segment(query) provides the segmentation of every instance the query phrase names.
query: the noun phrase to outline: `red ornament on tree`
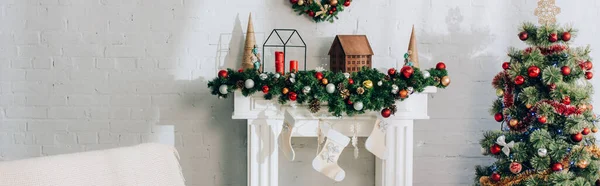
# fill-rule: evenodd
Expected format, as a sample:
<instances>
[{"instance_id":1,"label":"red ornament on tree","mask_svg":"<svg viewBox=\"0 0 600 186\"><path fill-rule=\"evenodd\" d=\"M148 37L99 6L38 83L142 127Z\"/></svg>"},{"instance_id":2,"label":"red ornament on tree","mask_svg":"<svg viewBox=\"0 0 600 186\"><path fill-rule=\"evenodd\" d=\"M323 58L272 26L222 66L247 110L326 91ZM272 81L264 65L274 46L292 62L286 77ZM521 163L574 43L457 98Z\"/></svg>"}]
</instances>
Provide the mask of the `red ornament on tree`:
<instances>
[{"instance_id":1,"label":"red ornament on tree","mask_svg":"<svg viewBox=\"0 0 600 186\"><path fill-rule=\"evenodd\" d=\"M392 113L390 109L388 108L386 108L382 110L381 113L382 117L386 118L390 117Z\"/></svg>"},{"instance_id":2,"label":"red ornament on tree","mask_svg":"<svg viewBox=\"0 0 600 186\"><path fill-rule=\"evenodd\" d=\"M263 85L262 87L262 91L265 95L266 94L269 92L269 87L267 85Z\"/></svg>"},{"instance_id":3,"label":"red ornament on tree","mask_svg":"<svg viewBox=\"0 0 600 186\"><path fill-rule=\"evenodd\" d=\"M323 73L321 72L317 72L315 73L315 77L318 81L319 80L323 79Z\"/></svg>"},{"instance_id":4,"label":"red ornament on tree","mask_svg":"<svg viewBox=\"0 0 600 186\"><path fill-rule=\"evenodd\" d=\"M218 72L218 76L222 78L226 78L228 75L228 74L227 70L221 70Z\"/></svg>"},{"instance_id":5,"label":"red ornament on tree","mask_svg":"<svg viewBox=\"0 0 600 186\"><path fill-rule=\"evenodd\" d=\"M591 131L590 129L586 127L586 128L583 129L581 133L584 135L588 135Z\"/></svg>"},{"instance_id":6,"label":"red ornament on tree","mask_svg":"<svg viewBox=\"0 0 600 186\"><path fill-rule=\"evenodd\" d=\"M315 12L311 10L308 10L307 13L310 17L314 17L315 16Z\"/></svg>"},{"instance_id":7,"label":"red ornament on tree","mask_svg":"<svg viewBox=\"0 0 600 186\"><path fill-rule=\"evenodd\" d=\"M239 69L238 72L241 73L245 70L242 69Z\"/></svg>"},{"instance_id":8,"label":"red ornament on tree","mask_svg":"<svg viewBox=\"0 0 600 186\"><path fill-rule=\"evenodd\" d=\"M558 41L558 35L555 33L551 33L548 38L548 39L550 42L554 42Z\"/></svg>"},{"instance_id":9,"label":"red ornament on tree","mask_svg":"<svg viewBox=\"0 0 600 186\"><path fill-rule=\"evenodd\" d=\"M390 68L388 71L388 75L391 76L395 75L396 74L396 70L394 68Z\"/></svg>"},{"instance_id":10,"label":"red ornament on tree","mask_svg":"<svg viewBox=\"0 0 600 186\"><path fill-rule=\"evenodd\" d=\"M513 174L517 174L521 172L522 168L522 165L520 163L516 162L512 162L509 167L509 169Z\"/></svg>"},{"instance_id":11,"label":"red ornament on tree","mask_svg":"<svg viewBox=\"0 0 600 186\"><path fill-rule=\"evenodd\" d=\"M544 124L548 121L547 120L546 116L541 116L537 118L538 122L542 124Z\"/></svg>"},{"instance_id":12,"label":"red ornament on tree","mask_svg":"<svg viewBox=\"0 0 600 186\"><path fill-rule=\"evenodd\" d=\"M501 151L501 147L497 144L495 144L491 146L490 149L490 153L494 154L495 155L499 154Z\"/></svg>"},{"instance_id":13,"label":"red ornament on tree","mask_svg":"<svg viewBox=\"0 0 600 186\"><path fill-rule=\"evenodd\" d=\"M354 84L354 80L352 79L348 79L348 83L351 85Z\"/></svg>"},{"instance_id":14,"label":"red ornament on tree","mask_svg":"<svg viewBox=\"0 0 600 186\"><path fill-rule=\"evenodd\" d=\"M297 4L299 0L290 0L290 3L295 4Z\"/></svg>"},{"instance_id":15,"label":"red ornament on tree","mask_svg":"<svg viewBox=\"0 0 600 186\"><path fill-rule=\"evenodd\" d=\"M346 102L348 105L352 105L354 103L349 99L347 99Z\"/></svg>"},{"instance_id":16,"label":"red ornament on tree","mask_svg":"<svg viewBox=\"0 0 600 186\"><path fill-rule=\"evenodd\" d=\"M528 33L524 31L518 34L520 40L524 41L528 39Z\"/></svg>"},{"instance_id":17,"label":"red ornament on tree","mask_svg":"<svg viewBox=\"0 0 600 186\"><path fill-rule=\"evenodd\" d=\"M540 68L536 66L532 66L528 68L528 73L529 77L534 78L538 77L540 73Z\"/></svg>"},{"instance_id":18,"label":"red ornament on tree","mask_svg":"<svg viewBox=\"0 0 600 186\"><path fill-rule=\"evenodd\" d=\"M500 181L501 179L501 178L500 174L499 174L495 172L490 176L490 179L495 182Z\"/></svg>"},{"instance_id":19,"label":"red ornament on tree","mask_svg":"<svg viewBox=\"0 0 600 186\"><path fill-rule=\"evenodd\" d=\"M351 3L350 0L346 0L343 5L347 7L350 6Z\"/></svg>"},{"instance_id":20,"label":"red ornament on tree","mask_svg":"<svg viewBox=\"0 0 600 186\"><path fill-rule=\"evenodd\" d=\"M585 78L588 79L588 80L593 78L593 73L589 71L587 72L585 72Z\"/></svg>"},{"instance_id":21,"label":"red ornament on tree","mask_svg":"<svg viewBox=\"0 0 600 186\"><path fill-rule=\"evenodd\" d=\"M562 101L563 104L568 105L572 102L571 101L569 96L565 96Z\"/></svg>"},{"instance_id":22,"label":"red ornament on tree","mask_svg":"<svg viewBox=\"0 0 600 186\"><path fill-rule=\"evenodd\" d=\"M568 76L571 72L571 71L570 67L566 66L562 66L564 67L561 67L561 72L564 76Z\"/></svg>"},{"instance_id":23,"label":"red ornament on tree","mask_svg":"<svg viewBox=\"0 0 600 186\"><path fill-rule=\"evenodd\" d=\"M439 62L438 64L437 62L436 69L442 70L447 68L446 67L445 63L441 62Z\"/></svg>"},{"instance_id":24,"label":"red ornament on tree","mask_svg":"<svg viewBox=\"0 0 600 186\"><path fill-rule=\"evenodd\" d=\"M516 85L522 85L525 81L524 77L520 75L516 76L514 81Z\"/></svg>"},{"instance_id":25,"label":"red ornament on tree","mask_svg":"<svg viewBox=\"0 0 600 186\"><path fill-rule=\"evenodd\" d=\"M500 122L504 120L503 115L502 113L497 113L494 115L494 119L498 122Z\"/></svg>"},{"instance_id":26,"label":"red ornament on tree","mask_svg":"<svg viewBox=\"0 0 600 186\"><path fill-rule=\"evenodd\" d=\"M582 133L576 133L578 134L573 134L571 137L572 141L577 142L578 142L582 141L583 137Z\"/></svg>"},{"instance_id":27,"label":"red ornament on tree","mask_svg":"<svg viewBox=\"0 0 600 186\"><path fill-rule=\"evenodd\" d=\"M505 62L502 64L502 68L505 70L509 69L510 65L510 63L509 62Z\"/></svg>"},{"instance_id":28,"label":"red ornament on tree","mask_svg":"<svg viewBox=\"0 0 600 186\"><path fill-rule=\"evenodd\" d=\"M288 94L288 98L292 101L296 101L297 97L297 94L294 92L289 92Z\"/></svg>"},{"instance_id":29,"label":"red ornament on tree","mask_svg":"<svg viewBox=\"0 0 600 186\"><path fill-rule=\"evenodd\" d=\"M410 66L404 66L403 68L402 66L401 72L405 78L410 78L414 72L414 69Z\"/></svg>"},{"instance_id":30,"label":"red ornament on tree","mask_svg":"<svg viewBox=\"0 0 600 186\"><path fill-rule=\"evenodd\" d=\"M563 165L560 163L554 163L551 167L552 170L555 171L559 171L563 170Z\"/></svg>"},{"instance_id":31,"label":"red ornament on tree","mask_svg":"<svg viewBox=\"0 0 600 186\"><path fill-rule=\"evenodd\" d=\"M553 84L548 85L548 88L551 90L555 90L556 88L556 84L553 83Z\"/></svg>"},{"instance_id":32,"label":"red ornament on tree","mask_svg":"<svg viewBox=\"0 0 600 186\"><path fill-rule=\"evenodd\" d=\"M590 61L586 61L584 64L586 70L591 70L593 67L593 63Z\"/></svg>"},{"instance_id":33,"label":"red ornament on tree","mask_svg":"<svg viewBox=\"0 0 600 186\"><path fill-rule=\"evenodd\" d=\"M330 10L329 9L328 14L330 14L330 15L334 13L334 10Z\"/></svg>"},{"instance_id":34,"label":"red ornament on tree","mask_svg":"<svg viewBox=\"0 0 600 186\"><path fill-rule=\"evenodd\" d=\"M561 38L564 42L565 40L565 42L570 40L571 39L571 35L570 32L564 32L563 34L562 32Z\"/></svg>"}]
</instances>

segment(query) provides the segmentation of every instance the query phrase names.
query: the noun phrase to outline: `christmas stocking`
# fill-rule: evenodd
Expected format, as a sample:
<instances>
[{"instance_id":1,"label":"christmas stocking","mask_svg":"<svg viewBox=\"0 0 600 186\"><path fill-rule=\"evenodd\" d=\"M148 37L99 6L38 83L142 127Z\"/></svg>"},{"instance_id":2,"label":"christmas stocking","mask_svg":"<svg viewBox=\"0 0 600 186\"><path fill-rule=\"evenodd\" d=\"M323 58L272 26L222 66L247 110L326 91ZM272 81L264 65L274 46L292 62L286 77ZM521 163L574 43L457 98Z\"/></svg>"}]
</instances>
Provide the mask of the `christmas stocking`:
<instances>
[{"instance_id":1,"label":"christmas stocking","mask_svg":"<svg viewBox=\"0 0 600 186\"><path fill-rule=\"evenodd\" d=\"M293 161L295 158L295 153L292 147L291 142L292 133L293 127L289 122L285 121L284 122L281 133L278 138L279 145L281 150L283 154L288 160Z\"/></svg>"},{"instance_id":2,"label":"christmas stocking","mask_svg":"<svg viewBox=\"0 0 600 186\"><path fill-rule=\"evenodd\" d=\"M386 159L387 155L387 150L385 144L386 133L386 129L388 124L383 119L379 118L376 121L371 134L370 135L367 139L365 143L365 145L366 149L373 153L376 156L381 159Z\"/></svg>"},{"instance_id":3,"label":"christmas stocking","mask_svg":"<svg viewBox=\"0 0 600 186\"><path fill-rule=\"evenodd\" d=\"M330 178L336 181L342 181L345 177L345 171L336 163L342 151L348 144L350 140L348 137L332 129L330 129L327 135L327 139L322 150L312 162L313 168L318 171Z\"/></svg>"}]
</instances>

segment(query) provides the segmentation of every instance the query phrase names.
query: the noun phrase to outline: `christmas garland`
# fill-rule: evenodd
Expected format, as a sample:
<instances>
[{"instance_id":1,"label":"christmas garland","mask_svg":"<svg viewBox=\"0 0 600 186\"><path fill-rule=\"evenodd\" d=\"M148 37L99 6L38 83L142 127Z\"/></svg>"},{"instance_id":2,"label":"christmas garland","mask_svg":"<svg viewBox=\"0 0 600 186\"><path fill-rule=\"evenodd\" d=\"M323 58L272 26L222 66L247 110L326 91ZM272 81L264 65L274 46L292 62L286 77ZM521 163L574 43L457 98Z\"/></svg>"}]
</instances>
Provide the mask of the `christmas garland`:
<instances>
[{"instance_id":1,"label":"christmas garland","mask_svg":"<svg viewBox=\"0 0 600 186\"><path fill-rule=\"evenodd\" d=\"M338 13L344 10L344 7L350 6L352 0L294 0L290 0L290 3L292 3L292 7L299 15L306 14L316 22L328 21L332 23L334 22L334 18L338 20Z\"/></svg>"},{"instance_id":2,"label":"christmas garland","mask_svg":"<svg viewBox=\"0 0 600 186\"><path fill-rule=\"evenodd\" d=\"M352 74L319 70L303 71L282 75L278 73L261 73L252 69L234 71L230 69L218 71L218 77L208 82L208 86L211 90L211 94L217 95L221 98L226 98L228 94L240 89L243 96L248 96L261 91L267 100L277 98L280 104L284 104L291 100L300 104L309 103L310 110L314 113L320 111L321 103L328 102L328 111L333 115L339 117L344 113L350 116L363 113L370 110L375 111L381 110L382 116L387 117L395 113L395 101L407 99L412 92L421 92L428 86L435 86L444 89L450 82L444 63L440 62L435 68L423 71L411 66L404 66L398 73L395 68L389 69L387 75L374 69L364 67L359 71Z\"/></svg>"}]
</instances>

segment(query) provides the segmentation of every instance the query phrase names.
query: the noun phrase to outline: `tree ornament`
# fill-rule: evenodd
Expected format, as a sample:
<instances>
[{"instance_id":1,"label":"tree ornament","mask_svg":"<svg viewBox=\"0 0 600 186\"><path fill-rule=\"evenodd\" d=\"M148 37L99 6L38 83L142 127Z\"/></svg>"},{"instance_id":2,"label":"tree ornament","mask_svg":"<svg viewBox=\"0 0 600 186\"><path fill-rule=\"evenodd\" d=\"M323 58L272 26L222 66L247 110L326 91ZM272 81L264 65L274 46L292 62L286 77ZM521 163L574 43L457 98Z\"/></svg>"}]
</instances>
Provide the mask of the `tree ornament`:
<instances>
[{"instance_id":1,"label":"tree ornament","mask_svg":"<svg viewBox=\"0 0 600 186\"><path fill-rule=\"evenodd\" d=\"M556 172L556 171L560 171L563 170L563 166L562 164L557 162L557 163L552 164L551 169Z\"/></svg>"},{"instance_id":2,"label":"tree ornament","mask_svg":"<svg viewBox=\"0 0 600 186\"><path fill-rule=\"evenodd\" d=\"M343 99L347 99L350 95L350 93L348 89L343 89L345 90L340 91L340 95Z\"/></svg>"},{"instance_id":3,"label":"tree ornament","mask_svg":"<svg viewBox=\"0 0 600 186\"><path fill-rule=\"evenodd\" d=\"M581 133L584 135L588 135L591 131L590 129L586 127L586 128L583 129Z\"/></svg>"},{"instance_id":4,"label":"tree ornament","mask_svg":"<svg viewBox=\"0 0 600 186\"><path fill-rule=\"evenodd\" d=\"M244 69L238 69L239 74L240 73L244 72Z\"/></svg>"},{"instance_id":5,"label":"tree ornament","mask_svg":"<svg viewBox=\"0 0 600 186\"><path fill-rule=\"evenodd\" d=\"M503 114L501 113L497 113L494 115L494 119L498 122L500 122L504 120Z\"/></svg>"},{"instance_id":6,"label":"tree ornament","mask_svg":"<svg viewBox=\"0 0 600 186\"><path fill-rule=\"evenodd\" d=\"M321 107L320 105L320 101L318 99L315 99L311 100L309 107L309 110L310 108L311 113L315 113L319 111Z\"/></svg>"},{"instance_id":7,"label":"tree ornament","mask_svg":"<svg viewBox=\"0 0 600 186\"><path fill-rule=\"evenodd\" d=\"M393 94L397 94L399 90L399 87L397 85L393 84L392 86L391 93Z\"/></svg>"},{"instance_id":8,"label":"tree ornament","mask_svg":"<svg viewBox=\"0 0 600 186\"><path fill-rule=\"evenodd\" d=\"M329 15L330 13L330 15L334 13L334 11L333 10L329 10L328 13Z\"/></svg>"},{"instance_id":9,"label":"tree ornament","mask_svg":"<svg viewBox=\"0 0 600 186\"><path fill-rule=\"evenodd\" d=\"M518 35L520 40L523 41L527 40L528 38L528 33L524 31L522 33L521 31Z\"/></svg>"},{"instance_id":10,"label":"tree ornament","mask_svg":"<svg viewBox=\"0 0 600 186\"><path fill-rule=\"evenodd\" d=\"M226 70L220 70L218 73L218 77L225 78L229 77L228 76L228 71Z\"/></svg>"},{"instance_id":11,"label":"tree ornament","mask_svg":"<svg viewBox=\"0 0 600 186\"><path fill-rule=\"evenodd\" d=\"M566 42L567 40L568 42L571 38L571 33L569 32L563 32L561 36L561 39Z\"/></svg>"},{"instance_id":12,"label":"tree ornament","mask_svg":"<svg viewBox=\"0 0 600 186\"><path fill-rule=\"evenodd\" d=\"M263 73L259 75L259 79L264 80L266 80L268 77L268 75L264 73Z\"/></svg>"},{"instance_id":13,"label":"tree ornament","mask_svg":"<svg viewBox=\"0 0 600 186\"><path fill-rule=\"evenodd\" d=\"M290 3L295 4L296 4L300 1L298 0L290 0Z\"/></svg>"},{"instance_id":14,"label":"tree ornament","mask_svg":"<svg viewBox=\"0 0 600 186\"><path fill-rule=\"evenodd\" d=\"M392 76L396 74L396 69L392 68L391 67L388 71L388 75Z\"/></svg>"},{"instance_id":15,"label":"tree ornament","mask_svg":"<svg viewBox=\"0 0 600 186\"><path fill-rule=\"evenodd\" d=\"M586 70L592 70L593 67L593 63L590 61L586 61L584 64Z\"/></svg>"},{"instance_id":16,"label":"tree ornament","mask_svg":"<svg viewBox=\"0 0 600 186\"><path fill-rule=\"evenodd\" d=\"M304 94L308 94L311 90L311 87L309 86L304 86L303 88L303 92Z\"/></svg>"},{"instance_id":17,"label":"tree ornament","mask_svg":"<svg viewBox=\"0 0 600 186\"><path fill-rule=\"evenodd\" d=\"M585 72L585 78L589 80L593 78L593 73L589 71L587 72Z\"/></svg>"},{"instance_id":18,"label":"tree ornament","mask_svg":"<svg viewBox=\"0 0 600 186\"><path fill-rule=\"evenodd\" d=\"M533 78L537 78L539 76L540 72L541 71L539 67L535 66L532 66L528 68L528 73L529 77Z\"/></svg>"},{"instance_id":19,"label":"tree ornament","mask_svg":"<svg viewBox=\"0 0 600 186\"><path fill-rule=\"evenodd\" d=\"M387 118L391 116L392 112L390 109L386 108L382 110L381 113L382 117Z\"/></svg>"},{"instance_id":20,"label":"tree ornament","mask_svg":"<svg viewBox=\"0 0 600 186\"><path fill-rule=\"evenodd\" d=\"M414 92L414 88L412 87L407 87L408 94L413 94Z\"/></svg>"},{"instance_id":21,"label":"tree ornament","mask_svg":"<svg viewBox=\"0 0 600 186\"><path fill-rule=\"evenodd\" d=\"M537 150L537 152L538 156L543 157L545 157L547 154L547 149L543 148L541 148Z\"/></svg>"},{"instance_id":22,"label":"tree ornament","mask_svg":"<svg viewBox=\"0 0 600 186\"><path fill-rule=\"evenodd\" d=\"M513 174L517 174L521 172L522 168L522 165L520 163L516 162L512 162L509 167L509 169Z\"/></svg>"},{"instance_id":23,"label":"tree ornament","mask_svg":"<svg viewBox=\"0 0 600 186\"><path fill-rule=\"evenodd\" d=\"M497 89L496 91L496 95L499 97L503 96L504 95L504 91L501 89Z\"/></svg>"},{"instance_id":24,"label":"tree ornament","mask_svg":"<svg viewBox=\"0 0 600 186\"><path fill-rule=\"evenodd\" d=\"M584 136L580 133L575 134L571 135L571 140L575 142L579 142L582 141L583 137Z\"/></svg>"},{"instance_id":25,"label":"tree ornament","mask_svg":"<svg viewBox=\"0 0 600 186\"><path fill-rule=\"evenodd\" d=\"M402 75L406 78L407 78L407 79L411 77L414 72L414 69L410 66L404 66L401 70Z\"/></svg>"},{"instance_id":26,"label":"tree ornament","mask_svg":"<svg viewBox=\"0 0 600 186\"><path fill-rule=\"evenodd\" d=\"M348 5L349 7L351 3L350 0L346 0L344 3L344 6L348 7Z\"/></svg>"},{"instance_id":27,"label":"tree ornament","mask_svg":"<svg viewBox=\"0 0 600 186\"><path fill-rule=\"evenodd\" d=\"M330 83L331 84L327 84L326 87L326 92L331 94L335 92L335 85L334 85Z\"/></svg>"},{"instance_id":28,"label":"tree ornament","mask_svg":"<svg viewBox=\"0 0 600 186\"><path fill-rule=\"evenodd\" d=\"M524 77L520 75L516 76L514 81L516 85L522 85L525 81Z\"/></svg>"},{"instance_id":29,"label":"tree ornament","mask_svg":"<svg viewBox=\"0 0 600 186\"><path fill-rule=\"evenodd\" d=\"M343 74L346 79L348 79L350 78L350 73L346 73L348 72L344 73Z\"/></svg>"},{"instance_id":30,"label":"tree ornament","mask_svg":"<svg viewBox=\"0 0 600 186\"><path fill-rule=\"evenodd\" d=\"M288 88L283 88L282 90L282 94L288 94L289 90Z\"/></svg>"},{"instance_id":31,"label":"tree ornament","mask_svg":"<svg viewBox=\"0 0 600 186\"><path fill-rule=\"evenodd\" d=\"M378 81L377 84L378 86L382 86L383 84L383 82L382 81Z\"/></svg>"},{"instance_id":32,"label":"tree ornament","mask_svg":"<svg viewBox=\"0 0 600 186\"><path fill-rule=\"evenodd\" d=\"M532 107L532 105L528 103L527 102L526 107L527 109L531 109Z\"/></svg>"},{"instance_id":33,"label":"tree ornament","mask_svg":"<svg viewBox=\"0 0 600 186\"><path fill-rule=\"evenodd\" d=\"M295 78L294 77L290 77L288 80L290 84L296 83L295 82Z\"/></svg>"},{"instance_id":34,"label":"tree ornament","mask_svg":"<svg viewBox=\"0 0 600 186\"><path fill-rule=\"evenodd\" d=\"M373 82L371 80L367 80L363 82L363 85L364 87L369 89L373 87Z\"/></svg>"},{"instance_id":35,"label":"tree ornament","mask_svg":"<svg viewBox=\"0 0 600 186\"><path fill-rule=\"evenodd\" d=\"M510 127L516 127L517 126L519 121L518 120L513 118L514 119L510 119L509 124Z\"/></svg>"},{"instance_id":36,"label":"tree ornament","mask_svg":"<svg viewBox=\"0 0 600 186\"><path fill-rule=\"evenodd\" d=\"M324 77L322 72L316 72L315 74L315 78L318 80L322 80L323 78Z\"/></svg>"},{"instance_id":37,"label":"tree ornament","mask_svg":"<svg viewBox=\"0 0 600 186\"><path fill-rule=\"evenodd\" d=\"M510 63L509 62L505 62L502 64L502 68L505 70L509 69L510 67Z\"/></svg>"},{"instance_id":38,"label":"tree ornament","mask_svg":"<svg viewBox=\"0 0 600 186\"><path fill-rule=\"evenodd\" d=\"M569 96L565 96L562 101L563 104L568 105L572 102L571 101Z\"/></svg>"},{"instance_id":39,"label":"tree ornament","mask_svg":"<svg viewBox=\"0 0 600 186\"><path fill-rule=\"evenodd\" d=\"M499 154L502 150L501 146L500 146L497 144L493 144L490 148L490 153L495 155Z\"/></svg>"},{"instance_id":40,"label":"tree ornament","mask_svg":"<svg viewBox=\"0 0 600 186\"><path fill-rule=\"evenodd\" d=\"M228 86L223 84L223 86L222 84L219 88L219 93L224 94L228 94Z\"/></svg>"},{"instance_id":41,"label":"tree ornament","mask_svg":"<svg viewBox=\"0 0 600 186\"><path fill-rule=\"evenodd\" d=\"M304 0L298 0L298 3L297 4L301 6L304 4Z\"/></svg>"},{"instance_id":42,"label":"tree ornament","mask_svg":"<svg viewBox=\"0 0 600 186\"><path fill-rule=\"evenodd\" d=\"M545 116L541 116L537 118L538 122L542 124L545 124L547 121L547 117Z\"/></svg>"},{"instance_id":43,"label":"tree ornament","mask_svg":"<svg viewBox=\"0 0 600 186\"><path fill-rule=\"evenodd\" d=\"M352 79L348 79L348 84L350 85L354 84L354 80Z\"/></svg>"},{"instance_id":44,"label":"tree ornament","mask_svg":"<svg viewBox=\"0 0 600 186\"><path fill-rule=\"evenodd\" d=\"M594 133L598 132L598 128L597 127L593 127L592 130L593 134Z\"/></svg>"},{"instance_id":45,"label":"tree ornament","mask_svg":"<svg viewBox=\"0 0 600 186\"><path fill-rule=\"evenodd\" d=\"M547 87L551 90L555 90L556 88L556 84L553 83L551 84Z\"/></svg>"},{"instance_id":46,"label":"tree ornament","mask_svg":"<svg viewBox=\"0 0 600 186\"><path fill-rule=\"evenodd\" d=\"M336 6L338 4L338 0L330 0L330 5L332 6Z\"/></svg>"},{"instance_id":47,"label":"tree ornament","mask_svg":"<svg viewBox=\"0 0 600 186\"><path fill-rule=\"evenodd\" d=\"M275 73L273 77L276 79L278 79L282 76L278 73L276 73L276 75Z\"/></svg>"},{"instance_id":48,"label":"tree ornament","mask_svg":"<svg viewBox=\"0 0 600 186\"><path fill-rule=\"evenodd\" d=\"M451 81L449 77L450 76L443 76L441 80L442 81L440 81L443 86L447 86L449 85Z\"/></svg>"},{"instance_id":49,"label":"tree ornament","mask_svg":"<svg viewBox=\"0 0 600 186\"><path fill-rule=\"evenodd\" d=\"M408 97L408 91L406 90L400 90L399 94L400 98L404 98L403 99Z\"/></svg>"},{"instance_id":50,"label":"tree ornament","mask_svg":"<svg viewBox=\"0 0 600 186\"><path fill-rule=\"evenodd\" d=\"M363 103L359 101L360 102L357 102L353 104L353 108L358 111L362 110L364 105L363 104Z\"/></svg>"},{"instance_id":51,"label":"tree ornament","mask_svg":"<svg viewBox=\"0 0 600 186\"><path fill-rule=\"evenodd\" d=\"M353 104L351 100L349 99L347 99L346 102L348 105L352 105Z\"/></svg>"},{"instance_id":52,"label":"tree ornament","mask_svg":"<svg viewBox=\"0 0 600 186\"><path fill-rule=\"evenodd\" d=\"M262 87L262 91L265 95L266 94L269 92L269 87L267 85L263 85Z\"/></svg>"},{"instance_id":53,"label":"tree ornament","mask_svg":"<svg viewBox=\"0 0 600 186\"><path fill-rule=\"evenodd\" d=\"M446 68L446 67L445 63L441 62L440 62L436 64L436 69L441 70L445 70Z\"/></svg>"},{"instance_id":54,"label":"tree ornament","mask_svg":"<svg viewBox=\"0 0 600 186\"><path fill-rule=\"evenodd\" d=\"M550 42L554 42L558 41L558 35L555 33L551 33L548 38L548 39Z\"/></svg>"},{"instance_id":55,"label":"tree ornament","mask_svg":"<svg viewBox=\"0 0 600 186\"><path fill-rule=\"evenodd\" d=\"M254 81L251 79L246 79L244 84L245 86L245 88L250 89L254 87Z\"/></svg>"},{"instance_id":56,"label":"tree ornament","mask_svg":"<svg viewBox=\"0 0 600 186\"><path fill-rule=\"evenodd\" d=\"M500 174L499 174L495 172L494 171L490 177L491 180L495 182L497 182L501 180L501 178Z\"/></svg>"},{"instance_id":57,"label":"tree ornament","mask_svg":"<svg viewBox=\"0 0 600 186\"><path fill-rule=\"evenodd\" d=\"M321 82L323 85L327 85L329 83L327 78L323 78L322 80L321 78Z\"/></svg>"},{"instance_id":58,"label":"tree ornament","mask_svg":"<svg viewBox=\"0 0 600 186\"><path fill-rule=\"evenodd\" d=\"M365 89L361 87L358 87L356 91L358 93L356 94L362 95L365 91Z\"/></svg>"},{"instance_id":59,"label":"tree ornament","mask_svg":"<svg viewBox=\"0 0 600 186\"><path fill-rule=\"evenodd\" d=\"M431 76L429 71L423 71L422 74L423 72L423 77L426 78L432 77Z\"/></svg>"},{"instance_id":60,"label":"tree ornament","mask_svg":"<svg viewBox=\"0 0 600 186\"><path fill-rule=\"evenodd\" d=\"M309 17L315 17L315 12L311 10L308 10L307 13Z\"/></svg>"},{"instance_id":61,"label":"tree ornament","mask_svg":"<svg viewBox=\"0 0 600 186\"><path fill-rule=\"evenodd\" d=\"M562 66L564 67L561 67L561 72L564 76L568 76L571 72L571 71L570 67L566 66Z\"/></svg>"},{"instance_id":62,"label":"tree ornament","mask_svg":"<svg viewBox=\"0 0 600 186\"><path fill-rule=\"evenodd\" d=\"M297 94L294 92L289 92L288 94L288 98L292 101L296 101L297 97Z\"/></svg>"},{"instance_id":63,"label":"tree ornament","mask_svg":"<svg viewBox=\"0 0 600 186\"><path fill-rule=\"evenodd\" d=\"M579 161L578 161L576 165L577 165L578 168L583 169L588 168L586 167L590 164L589 163L587 160L583 159Z\"/></svg>"}]
</instances>

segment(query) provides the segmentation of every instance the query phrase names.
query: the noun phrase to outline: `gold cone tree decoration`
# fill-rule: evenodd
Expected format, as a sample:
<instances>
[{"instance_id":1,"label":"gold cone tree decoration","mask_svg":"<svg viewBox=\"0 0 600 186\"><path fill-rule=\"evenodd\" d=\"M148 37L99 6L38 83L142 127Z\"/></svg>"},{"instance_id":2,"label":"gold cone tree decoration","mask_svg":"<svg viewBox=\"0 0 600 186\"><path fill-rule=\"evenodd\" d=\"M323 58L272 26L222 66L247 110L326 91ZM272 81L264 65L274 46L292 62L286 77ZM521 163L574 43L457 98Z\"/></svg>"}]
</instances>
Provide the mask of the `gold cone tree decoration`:
<instances>
[{"instance_id":1,"label":"gold cone tree decoration","mask_svg":"<svg viewBox=\"0 0 600 186\"><path fill-rule=\"evenodd\" d=\"M412 62L413 66L415 67L419 67L419 63L418 54L417 44L415 32L414 25L413 25L410 38L408 49L408 55L407 62Z\"/></svg>"},{"instance_id":2,"label":"gold cone tree decoration","mask_svg":"<svg viewBox=\"0 0 600 186\"><path fill-rule=\"evenodd\" d=\"M251 14L250 13L249 17L246 36L245 42L244 49L242 64L242 69L253 69L254 67L254 58L252 57L255 57L252 51L253 49L256 45L255 35L253 25Z\"/></svg>"}]
</instances>

